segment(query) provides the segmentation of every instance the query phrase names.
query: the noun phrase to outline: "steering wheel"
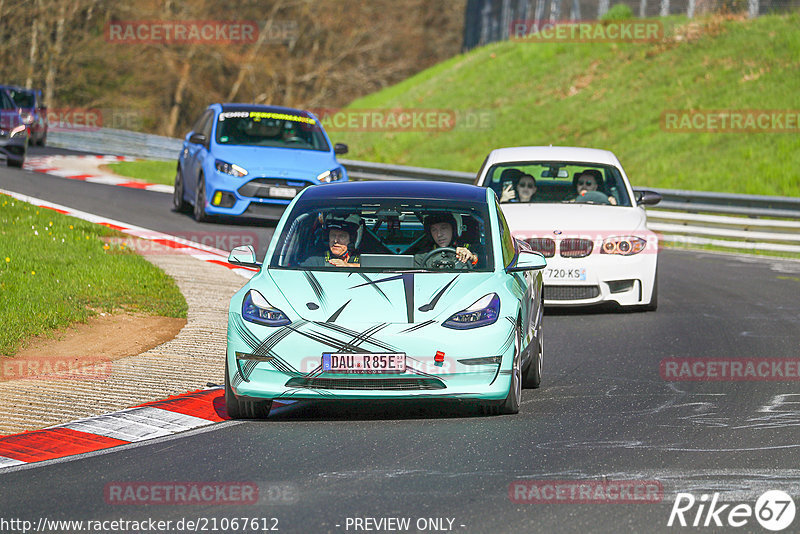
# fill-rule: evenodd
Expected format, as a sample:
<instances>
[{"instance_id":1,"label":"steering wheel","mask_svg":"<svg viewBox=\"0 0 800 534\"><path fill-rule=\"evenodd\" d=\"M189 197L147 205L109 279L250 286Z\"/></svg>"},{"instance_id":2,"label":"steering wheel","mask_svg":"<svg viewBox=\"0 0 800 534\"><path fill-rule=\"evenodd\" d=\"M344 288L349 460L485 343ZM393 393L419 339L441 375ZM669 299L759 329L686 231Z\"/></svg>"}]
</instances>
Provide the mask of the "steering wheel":
<instances>
[{"instance_id":1,"label":"steering wheel","mask_svg":"<svg viewBox=\"0 0 800 534\"><path fill-rule=\"evenodd\" d=\"M456 249L452 247L440 247L428 252L421 262L423 266L427 265L429 259L438 253L442 253L443 257L445 252L451 252L455 257ZM444 257L435 260L431 263L430 267L439 269L448 267L449 268L455 268L455 258L451 259L445 259Z\"/></svg>"},{"instance_id":2,"label":"steering wheel","mask_svg":"<svg viewBox=\"0 0 800 534\"><path fill-rule=\"evenodd\" d=\"M292 143L301 142L305 144L306 140L300 137L294 136L284 140L287 143Z\"/></svg>"}]
</instances>

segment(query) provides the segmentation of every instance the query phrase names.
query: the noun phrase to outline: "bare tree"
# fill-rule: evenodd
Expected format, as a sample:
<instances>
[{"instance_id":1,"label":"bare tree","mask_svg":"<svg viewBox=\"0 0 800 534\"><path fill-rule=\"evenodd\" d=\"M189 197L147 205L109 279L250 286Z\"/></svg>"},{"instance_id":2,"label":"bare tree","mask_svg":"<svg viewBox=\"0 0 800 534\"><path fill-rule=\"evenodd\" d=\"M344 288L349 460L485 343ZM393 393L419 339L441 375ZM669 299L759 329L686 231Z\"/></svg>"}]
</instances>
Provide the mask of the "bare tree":
<instances>
[{"instance_id":1,"label":"bare tree","mask_svg":"<svg viewBox=\"0 0 800 534\"><path fill-rule=\"evenodd\" d=\"M62 2L59 6L56 22L56 31L55 40L52 53L49 57L45 83L44 102L48 107L52 106L53 95L55 87L56 70L63 51L64 27L67 14L66 11L66 3Z\"/></svg>"},{"instance_id":2,"label":"bare tree","mask_svg":"<svg viewBox=\"0 0 800 534\"><path fill-rule=\"evenodd\" d=\"M38 39L40 23L40 18L42 10L42 4L41 0L36 0L35 3L34 18L31 27L31 43L29 57L29 64L28 75L25 82L25 87L31 88L33 84L33 78L36 68L36 63L38 51Z\"/></svg>"}]
</instances>

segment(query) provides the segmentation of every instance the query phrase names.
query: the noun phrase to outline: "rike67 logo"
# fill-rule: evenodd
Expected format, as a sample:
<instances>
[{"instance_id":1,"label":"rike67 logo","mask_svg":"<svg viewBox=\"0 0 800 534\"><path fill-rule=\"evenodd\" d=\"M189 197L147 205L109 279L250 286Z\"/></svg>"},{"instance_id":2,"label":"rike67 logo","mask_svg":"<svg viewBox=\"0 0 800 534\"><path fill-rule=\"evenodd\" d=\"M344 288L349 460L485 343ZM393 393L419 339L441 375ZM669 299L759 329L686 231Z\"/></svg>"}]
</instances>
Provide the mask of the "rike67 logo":
<instances>
[{"instance_id":1,"label":"rike67 logo","mask_svg":"<svg viewBox=\"0 0 800 534\"><path fill-rule=\"evenodd\" d=\"M782 531L792 524L796 512L794 500L785 492L778 490L771 490L764 493L757 499L754 507L745 503L735 504L718 504L719 494L715 492L709 503L709 494L702 494L698 500L691 493L678 493L674 502L667 524L670 527L674 525L698 527L707 527L711 526L720 527L727 526L737 528L748 524L754 516L763 528L772 531Z\"/></svg>"}]
</instances>

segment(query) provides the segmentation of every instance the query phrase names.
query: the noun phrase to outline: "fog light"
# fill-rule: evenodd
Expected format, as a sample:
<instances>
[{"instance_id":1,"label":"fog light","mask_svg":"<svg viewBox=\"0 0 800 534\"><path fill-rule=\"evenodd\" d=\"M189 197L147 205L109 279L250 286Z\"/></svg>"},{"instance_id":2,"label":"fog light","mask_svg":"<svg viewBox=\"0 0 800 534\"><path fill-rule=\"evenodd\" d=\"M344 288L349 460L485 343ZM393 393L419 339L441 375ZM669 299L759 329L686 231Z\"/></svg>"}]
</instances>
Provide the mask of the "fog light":
<instances>
[{"instance_id":1,"label":"fog light","mask_svg":"<svg viewBox=\"0 0 800 534\"><path fill-rule=\"evenodd\" d=\"M212 205L225 208L229 208L235 206L236 200L233 194L229 192L220 191L216 191L212 198Z\"/></svg>"}]
</instances>

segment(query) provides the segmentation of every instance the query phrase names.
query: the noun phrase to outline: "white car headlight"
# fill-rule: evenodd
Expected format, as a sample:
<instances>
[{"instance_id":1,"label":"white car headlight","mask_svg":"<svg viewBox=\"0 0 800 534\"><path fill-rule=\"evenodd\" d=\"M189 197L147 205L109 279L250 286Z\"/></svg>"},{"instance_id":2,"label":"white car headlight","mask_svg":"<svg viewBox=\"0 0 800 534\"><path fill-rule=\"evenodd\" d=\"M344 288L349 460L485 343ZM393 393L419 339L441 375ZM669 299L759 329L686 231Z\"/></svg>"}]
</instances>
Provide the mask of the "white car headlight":
<instances>
[{"instance_id":1,"label":"white car headlight","mask_svg":"<svg viewBox=\"0 0 800 534\"><path fill-rule=\"evenodd\" d=\"M627 256L635 255L641 252L646 248L647 242L645 239L634 236L621 236L619 237L611 237L604 240L601 249L601 254L613 254Z\"/></svg>"}]
</instances>

